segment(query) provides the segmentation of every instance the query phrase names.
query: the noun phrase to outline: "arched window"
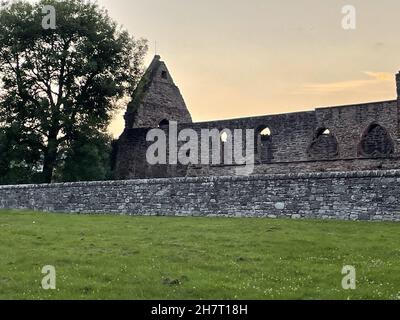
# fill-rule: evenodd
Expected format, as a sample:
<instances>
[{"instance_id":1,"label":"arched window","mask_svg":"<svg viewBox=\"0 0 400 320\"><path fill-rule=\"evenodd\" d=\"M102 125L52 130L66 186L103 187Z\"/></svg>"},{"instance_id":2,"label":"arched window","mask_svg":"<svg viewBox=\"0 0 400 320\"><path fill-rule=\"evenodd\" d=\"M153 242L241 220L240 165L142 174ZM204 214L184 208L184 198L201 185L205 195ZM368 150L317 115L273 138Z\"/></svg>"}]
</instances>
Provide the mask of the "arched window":
<instances>
[{"instance_id":1,"label":"arched window","mask_svg":"<svg viewBox=\"0 0 400 320\"><path fill-rule=\"evenodd\" d=\"M359 148L359 154L363 156L373 157L377 157L388 156L394 152L394 143L390 135L386 129L380 125L376 123L372 123L365 131L362 136Z\"/></svg>"},{"instance_id":2,"label":"arched window","mask_svg":"<svg viewBox=\"0 0 400 320\"><path fill-rule=\"evenodd\" d=\"M316 132L315 136L312 141L308 150L308 156L313 159L331 159L336 157L339 153L339 148L337 140L335 136L330 129L326 128L319 128Z\"/></svg>"},{"instance_id":3,"label":"arched window","mask_svg":"<svg viewBox=\"0 0 400 320\"><path fill-rule=\"evenodd\" d=\"M271 135L271 130L267 127L268 128L264 128L260 133L261 138L266 139L268 139Z\"/></svg>"},{"instance_id":4,"label":"arched window","mask_svg":"<svg viewBox=\"0 0 400 320\"><path fill-rule=\"evenodd\" d=\"M224 143L226 143L228 139L228 135L227 132L222 132L221 137L221 141Z\"/></svg>"},{"instance_id":5,"label":"arched window","mask_svg":"<svg viewBox=\"0 0 400 320\"><path fill-rule=\"evenodd\" d=\"M159 127L164 127L169 125L169 121L165 119L163 120L159 123Z\"/></svg>"},{"instance_id":6,"label":"arched window","mask_svg":"<svg viewBox=\"0 0 400 320\"><path fill-rule=\"evenodd\" d=\"M227 129L223 130L220 136L221 142L221 164L225 165L229 165L233 163L232 137L232 133Z\"/></svg>"},{"instance_id":7,"label":"arched window","mask_svg":"<svg viewBox=\"0 0 400 320\"><path fill-rule=\"evenodd\" d=\"M256 132L256 136L255 147L257 155L258 160L260 163L265 162L269 162L273 159L272 150L272 132L270 128L266 126L259 126Z\"/></svg>"}]
</instances>

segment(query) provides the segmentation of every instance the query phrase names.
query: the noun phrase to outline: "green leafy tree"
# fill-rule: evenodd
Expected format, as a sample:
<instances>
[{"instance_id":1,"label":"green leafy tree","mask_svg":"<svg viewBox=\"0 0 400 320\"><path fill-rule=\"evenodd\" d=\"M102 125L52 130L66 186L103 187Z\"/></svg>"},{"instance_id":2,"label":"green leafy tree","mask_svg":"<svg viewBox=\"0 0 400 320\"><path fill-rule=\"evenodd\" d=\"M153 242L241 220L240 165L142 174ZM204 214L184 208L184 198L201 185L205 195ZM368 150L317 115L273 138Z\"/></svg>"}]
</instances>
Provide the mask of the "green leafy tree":
<instances>
[{"instance_id":1,"label":"green leafy tree","mask_svg":"<svg viewBox=\"0 0 400 320\"><path fill-rule=\"evenodd\" d=\"M112 178L111 152L112 153L111 147L112 143L111 138L107 135L102 134L90 135L90 133L86 133L74 141L72 145L68 148L64 154L65 158L62 162L60 168L56 170L55 179L57 181L66 181L70 182L79 181L108 180Z\"/></svg>"},{"instance_id":2,"label":"green leafy tree","mask_svg":"<svg viewBox=\"0 0 400 320\"><path fill-rule=\"evenodd\" d=\"M30 145L35 144L35 141L30 139L35 139L35 136L31 135L27 135L22 131L20 129L17 123L13 123L7 130L0 129L0 184L18 184L30 182L39 182L40 180L39 168L34 166L41 161L39 161L41 156L39 151L31 149Z\"/></svg>"},{"instance_id":3,"label":"green leafy tree","mask_svg":"<svg viewBox=\"0 0 400 320\"><path fill-rule=\"evenodd\" d=\"M1 155L4 170L10 169L15 157L19 158L17 162L35 175L39 169L42 182L51 182L56 174L60 180L63 176L55 171L58 167L71 180L71 175L66 173L66 167L77 172L77 164L72 165L71 161L81 161L85 152L89 160L95 157L98 161L95 166L104 162L104 155L95 156L95 152L103 152L108 148L98 148L99 141L109 144L109 139L104 139L106 131L119 100L132 93L143 71L143 59L147 50L147 42L142 39L135 39L122 29L108 16L107 12L95 3L76 0L43 0L33 4L25 1L13 2L0 8L0 127L3 133L3 151ZM42 13L43 7L49 5L55 7L56 29L43 28L42 22L46 15ZM96 141L92 138L84 139L85 135L100 137ZM18 150L11 150L13 145L19 145ZM62 164L68 160L69 164Z\"/></svg>"}]
</instances>

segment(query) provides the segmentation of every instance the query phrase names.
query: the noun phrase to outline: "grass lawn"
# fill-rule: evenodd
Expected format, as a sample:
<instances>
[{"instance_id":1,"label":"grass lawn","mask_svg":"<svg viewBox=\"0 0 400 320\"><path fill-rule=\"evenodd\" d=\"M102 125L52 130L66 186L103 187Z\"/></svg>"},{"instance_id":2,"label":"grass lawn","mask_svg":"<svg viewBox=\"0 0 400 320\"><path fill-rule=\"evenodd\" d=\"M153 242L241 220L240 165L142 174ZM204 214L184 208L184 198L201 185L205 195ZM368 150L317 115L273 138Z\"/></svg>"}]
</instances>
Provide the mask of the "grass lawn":
<instances>
[{"instance_id":1,"label":"grass lawn","mask_svg":"<svg viewBox=\"0 0 400 320\"><path fill-rule=\"evenodd\" d=\"M0 299L349 299L400 299L400 224L388 223L326 221L305 221L253 219L92 216L6 211L0 211ZM57 289L48 291L41 289L42 269L46 265L54 265L57 273ZM357 290L342 290L342 268L345 264L355 266L357 271Z\"/></svg>"}]
</instances>

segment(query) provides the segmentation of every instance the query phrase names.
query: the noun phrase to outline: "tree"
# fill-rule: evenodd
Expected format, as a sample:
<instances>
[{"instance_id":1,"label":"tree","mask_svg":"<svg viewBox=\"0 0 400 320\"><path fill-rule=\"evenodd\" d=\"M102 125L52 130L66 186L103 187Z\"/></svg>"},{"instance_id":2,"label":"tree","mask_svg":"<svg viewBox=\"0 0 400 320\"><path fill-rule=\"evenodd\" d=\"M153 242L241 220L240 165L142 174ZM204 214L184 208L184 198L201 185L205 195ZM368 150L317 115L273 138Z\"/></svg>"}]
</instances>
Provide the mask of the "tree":
<instances>
[{"instance_id":1,"label":"tree","mask_svg":"<svg viewBox=\"0 0 400 320\"><path fill-rule=\"evenodd\" d=\"M107 180L112 179L111 151L111 139L108 135L100 134L92 135L89 133L85 133L78 139L76 139L64 154L65 158L62 162L62 166L55 172L55 181L65 181L69 182L80 181Z\"/></svg>"},{"instance_id":2,"label":"tree","mask_svg":"<svg viewBox=\"0 0 400 320\"><path fill-rule=\"evenodd\" d=\"M38 173L39 168L35 167L38 162L39 164L40 154L37 150L33 150L29 147L29 143L20 143L21 141L35 138L35 136L28 136L19 129L18 124L14 123L6 130L0 130L0 184L18 184L30 182L40 182L40 177ZM30 143L34 144L33 139Z\"/></svg>"},{"instance_id":3,"label":"tree","mask_svg":"<svg viewBox=\"0 0 400 320\"><path fill-rule=\"evenodd\" d=\"M119 99L131 94L143 72L143 59L147 50L147 42L142 39L136 40L118 26L108 15L106 11L93 2L74 0L42 0L33 4L25 1L13 2L0 8L0 127L11 140L33 155L20 154L21 159L32 169L41 170L42 182L52 182L56 168L64 167L62 163L76 153L68 150L76 147L85 134L102 137L99 141L106 142L103 138ZM56 16L56 29L43 28L42 20L47 18L42 12L43 6L54 6ZM94 139L85 139L87 144Z\"/></svg>"}]
</instances>

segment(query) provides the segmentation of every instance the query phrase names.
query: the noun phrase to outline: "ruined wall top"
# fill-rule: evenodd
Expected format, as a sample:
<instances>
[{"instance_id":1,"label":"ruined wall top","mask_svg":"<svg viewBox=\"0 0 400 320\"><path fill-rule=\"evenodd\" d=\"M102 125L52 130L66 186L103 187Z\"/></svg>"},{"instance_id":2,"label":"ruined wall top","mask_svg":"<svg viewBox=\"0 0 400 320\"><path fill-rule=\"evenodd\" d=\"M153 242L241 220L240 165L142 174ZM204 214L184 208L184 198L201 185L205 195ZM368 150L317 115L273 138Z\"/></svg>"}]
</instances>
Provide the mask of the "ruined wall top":
<instances>
[{"instance_id":1,"label":"ruined wall top","mask_svg":"<svg viewBox=\"0 0 400 320\"><path fill-rule=\"evenodd\" d=\"M146 127L157 127L172 121L176 121L186 123L191 123L192 119L179 89L175 84L166 64L162 61L160 56L156 55L140 81L134 93L131 101L128 105L125 117L125 125L126 129Z\"/></svg>"},{"instance_id":2,"label":"ruined wall top","mask_svg":"<svg viewBox=\"0 0 400 320\"><path fill-rule=\"evenodd\" d=\"M159 57L155 57L139 86L137 94L132 103L133 107L139 101L136 109L131 106L127 113L127 127L119 139L115 175L119 179L184 176L189 174L202 175L218 175L223 174L230 175L231 171L223 163L212 168L214 164L191 165L191 171L185 166L149 166L146 161L146 152L150 144L146 139L147 131L160 126L169 135L168 121L178 121L178 130L191 129L200 134L203 129L216 129L220 131L250 129L254 134L254 164L261 167L257 172L292 172L293 167L298 170L333 171L344 165L343 171L355 170L400 169L400 72L396 75L397 99L348 105L323 107L308 111L193 123L179 91ZM141 85L144 88L142 98L136 101L136 97L141 97ZM214 153L214 144L209 149Z\"/></svg>"}]
</instances>

